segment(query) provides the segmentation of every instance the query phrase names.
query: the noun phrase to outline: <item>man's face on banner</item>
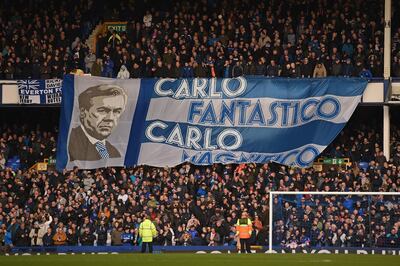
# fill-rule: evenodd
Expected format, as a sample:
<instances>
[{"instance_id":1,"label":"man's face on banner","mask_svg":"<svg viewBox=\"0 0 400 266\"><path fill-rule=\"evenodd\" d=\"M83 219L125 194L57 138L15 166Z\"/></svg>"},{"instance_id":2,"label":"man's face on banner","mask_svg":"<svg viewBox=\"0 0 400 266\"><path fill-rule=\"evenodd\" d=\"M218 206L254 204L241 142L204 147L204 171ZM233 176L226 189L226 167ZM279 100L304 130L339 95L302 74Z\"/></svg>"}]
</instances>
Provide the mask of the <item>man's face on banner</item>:
<instances>
[{"instance_id":1,"label":"man's face on banner","mask_svg":"<svg viewBox=\"0 0 400 266\"><path fill-rule=\"evenodd\" d=\"M119 119L125 108L125 101L123 95L118 95L114 96L101 96L95 97L91 99L91 107L87 110L81 110L83 118L83 125L88 133L93 137L100 140L106 139L112 132L113 129L117 126Z\"/></svg>"}]
</instances>

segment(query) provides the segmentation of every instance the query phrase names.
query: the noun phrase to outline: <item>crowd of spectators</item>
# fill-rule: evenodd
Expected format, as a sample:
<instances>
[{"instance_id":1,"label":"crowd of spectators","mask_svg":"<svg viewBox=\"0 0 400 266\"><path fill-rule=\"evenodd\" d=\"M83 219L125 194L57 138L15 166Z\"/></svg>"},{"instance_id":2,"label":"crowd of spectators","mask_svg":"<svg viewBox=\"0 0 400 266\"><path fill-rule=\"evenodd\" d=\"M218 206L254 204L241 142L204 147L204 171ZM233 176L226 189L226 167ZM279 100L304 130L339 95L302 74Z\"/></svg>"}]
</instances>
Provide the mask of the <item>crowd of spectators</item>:
<instances>
[{"instance_id":1,"label":"crowd of spectators","mask_svg":"<svg viewBox=\"0 0 400 266\"><path fill-rule=\"evenodd\" d=\"M273 243L287 249L318 247L385 247L398 248L399 246L400 207L398 198L395 196L342 196L300 195L295 198L274 198L274 217L276 221L273 233Z\"/></svg>"},{"instance_id":2,"label":"crowd of spectators","mask_svg":"<svg viewBox=\"0 0 400 266\"><path fill-rule=\"evenodd\" d=\"M30 131L25 127L3 128L1 142L0 189L0 244L19 246L84 245L140 245L141 240L138 236L138 226L145 214L150 214L159 232L154 244L164 245L236 245L235 224L242 211L248 211L253 222L252 244L268 245L269 191L377 191L400 192L400 130L392 126L392 157L389 161L382 155L379 130L355 123L343 131L346 136L340 136L326 149L325 156L332 157L350 156L355 167L333 167L320 172L313 169L293 169L275 164L215 165L202 167L186 164L172 168L156 168L143 166L132 168L107 168L92 170L53 171L41 172L26 169L32 161L17 171L3 166L5 159L14 154L22 156L26 150L36 155L36 160L54 155L55 133L38 130ZM320 196L301 195L293 197L282 196L273 198L274 232L273 244L284 248L342 246L400 247L400 197ZM360 161L368 162L366 167L357 167Z\"/></svg>"},{"instance_id":3,"label":"crowd of spectators","mask_svg":"<svg viewBox=\"0 0 400 266\"><path fill-rule=\"evenodd\" d=\"M99 38L97 49L98 60L93 75L116 76L122 64L128 69L131 77L228 77L244 75L257 75L273 77L305 77L350 76L381 77L383 73L383 20L382 5L375 1L341 1L337 2L323 1L250 1L224 1L205 1L193 3L177 1L167 12L148 11L142 20L131 21L126 32L105 34ZM98 72L99 66L103 66L103 72Z\"/></svg>"},{"instance_id":4,"label":"crowd of spectators","mask_svg":"<svg viewBox=\"0 0 400 266\"><path fill-rule=\"evenodd\" d=\"M98 20L97 12L100 6L93 1L75 0L66 1L44 0L27 1L23 0L5 0L0 2L0 79L19 79L30 78L35 79L62 78L64 74L75 68L79 57L83 55L88 48L85 41Z\"/></svg>"},{"instance_id":5,"label":"crowd of spectators","mask_svg":"<svg viewBox=\"0 0 400 266\"><path fill-rule=\"evenodd\" d=\"M383 10L381 1L363 0L316 1L312 0L274 1L239 0L229 1L170 1L147 9L146 1L124 1L103 5L98 1L40 1L4 0L5 8L0 8L0 77L7 79L60 77L71 70L80 68L92 75L123 78L152 77L227 77L242 75L258 75L274 77L382 76L383 36ZM352 168L333 167L322 172L311 169L293 169L274 164L218 165L199 167L188 164L166 169L147 167L98 169L89 171L79 170L38 172L28 168L37 162L55 155L57 130L33 130L23 126L8 127L4 125L0 130L0 245L29 246L73 245L139 245L138 226L145 213L149 213L159 232L155 242L160 245L235 245L235 224L242 211L250 213L254 228L251 244L268 245L269 191L400 191L400 130L392 129L392 157L389 161L382 153L381 135L375 127L359 125L345 129L323 154L328 157L349 157L354 164ZM296 197L274 197L274 244L284 247L333 246L369 246L400 247L399 197L312 197L305 195ZM112 32L99 36L96 51L90 49L85 40L101 17L92 15L108 9L106 17L129 21L126 33ZM400 76L400 30L395 28L393 32L393 76ZM14 156L20 158L20 168L13 170L5 165ZM139 2L144 8L136 8Z\"/></svg>"},{"instance_id":6,"label":"crowd of spectators","mask_svg":"<svg viewBox=\"0 0 400 266\"><path fill-rule=\"evenodd\" d=\"M131 78L149 77L228 77L243 75L257 75L273 77L302 77L348 76L383 77L383 1L369 0L346 0L334 1L318 0L262 1L252 0L218 1L214 0L194 1L158 1L152 5L147 0L120 1L104 4L97 1L23 1L14 1L3 1L7 8L1 9L3 13L0 20L0 77L5 79L62 77L63 74L78 68L95 76ZM128 22L126 32L107 32L98 36L96 47L89 48L87 38L98 22L111 19ZM400 77L400 26L394 22L392 32L393 76Z\"/></svg>"}]
</instances>

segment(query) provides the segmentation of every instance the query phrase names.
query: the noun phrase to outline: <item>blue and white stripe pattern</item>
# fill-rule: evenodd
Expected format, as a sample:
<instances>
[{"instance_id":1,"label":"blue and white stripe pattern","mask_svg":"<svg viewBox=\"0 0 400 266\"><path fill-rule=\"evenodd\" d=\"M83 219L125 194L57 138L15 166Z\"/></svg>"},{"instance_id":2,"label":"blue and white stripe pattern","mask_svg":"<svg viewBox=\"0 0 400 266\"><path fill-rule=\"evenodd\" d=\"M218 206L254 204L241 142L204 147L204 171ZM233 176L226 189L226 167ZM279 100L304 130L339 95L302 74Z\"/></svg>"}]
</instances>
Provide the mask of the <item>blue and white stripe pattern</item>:
<instances>
[{"instance_id":1,"label":"blue and white stripe pattern","mask_svg":"<svg viewBox=\"0 0 400 266\"><path fill-rule=\"evenodd\" d=\"M117 164L128 166L145 164L160 167L177 165L186 162L202 165L216 163L240 163L251 162L262 163L273 161L292 166L307 167L334 139L348 121L360 101L367 84L366 80L358 78L335 78L317 79L247 78L242 77L231 79L141 79L139 87L125 88L129 90L138 90L137 96L128 99L128 105L136 106L131 120L121 120L118 124L130 125L130 138L117 140L127 150ZM70 128L71 123L78 123L76 100L77 94L73 98L70 94L63 103L64 114L71 112L76 120L60 119L64 128ZM64 81L65 86L74 84L73 88L63 88L64 94L76 91L82 91L87 87L82 77L74 77L80 82ZM65 150L60 149L58 155L59 168L67 166ZM67 142L69 131L60 133L60 139ZM84 77L92 82L104 82L104 79ZM90 162L78 165L84 168L95 166ZM107 84L120 81L108 79ZM112 135L118 136L118 127ZM68 163L68 168L75 166Z\"/></svg>"},{"instance_id":2,"label":"blue and white stripe pattern","mask_svg":"<svg viewBox=\"0 0 400 266\"><path fill-rule=\"evenodd\" d=\"M103 143L104 142L99 141L95 143L96 148L98 152L102 159L107 159L109 158L109 154L107 148Z\"/></svg>"}]
</instances>

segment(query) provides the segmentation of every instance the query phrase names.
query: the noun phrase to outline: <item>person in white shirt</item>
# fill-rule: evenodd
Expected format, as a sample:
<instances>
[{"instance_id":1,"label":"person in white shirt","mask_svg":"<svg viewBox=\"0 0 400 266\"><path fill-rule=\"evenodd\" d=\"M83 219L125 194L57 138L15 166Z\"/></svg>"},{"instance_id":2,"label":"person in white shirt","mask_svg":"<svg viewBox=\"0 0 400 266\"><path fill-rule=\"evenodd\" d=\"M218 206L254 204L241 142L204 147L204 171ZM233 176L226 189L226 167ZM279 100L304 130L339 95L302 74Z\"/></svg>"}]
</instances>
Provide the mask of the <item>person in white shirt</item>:
<instances>
[{"instance_id":1,"label":"person in white shirt","mask_svg":"<svg viewBox=\"0 0 400 266\"><path fill-rule=\"evenodd\" d=\"M119 194L117 198L118 202L120 200L122 200L123 203L125 204L125 203L128 199L128 195L126 193L124 189L122 189L120 194Z\"/></svg>"}]
</instances>

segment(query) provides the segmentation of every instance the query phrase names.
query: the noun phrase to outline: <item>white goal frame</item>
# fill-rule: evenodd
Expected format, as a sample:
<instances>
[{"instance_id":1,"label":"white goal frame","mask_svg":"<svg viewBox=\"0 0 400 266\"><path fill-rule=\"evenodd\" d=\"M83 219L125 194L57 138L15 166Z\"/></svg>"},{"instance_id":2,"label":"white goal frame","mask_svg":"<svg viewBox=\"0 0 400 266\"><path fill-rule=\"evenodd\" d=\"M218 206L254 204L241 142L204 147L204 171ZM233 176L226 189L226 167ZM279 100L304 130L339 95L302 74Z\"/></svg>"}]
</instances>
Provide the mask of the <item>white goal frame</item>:
<instances>
[{"instance_id":1,"label":"white goal frame","mask_svg":"<svg viewBox=\"0 0 400 266\"><path fill-rule=\"evenodd\" d=\"M357 195L361 196L366 195L373 196L377 196L381 195L386 196L394 196L392 195L400 196L400 192L333 192L335 191L329 192L307 191L270 191L269 194L269 241L268 245L269 249L268 249L271 254L272 250L273 228L273 197L276 195L300 195L298 194L305 195Z\"/></svg>"}]
</instances>

